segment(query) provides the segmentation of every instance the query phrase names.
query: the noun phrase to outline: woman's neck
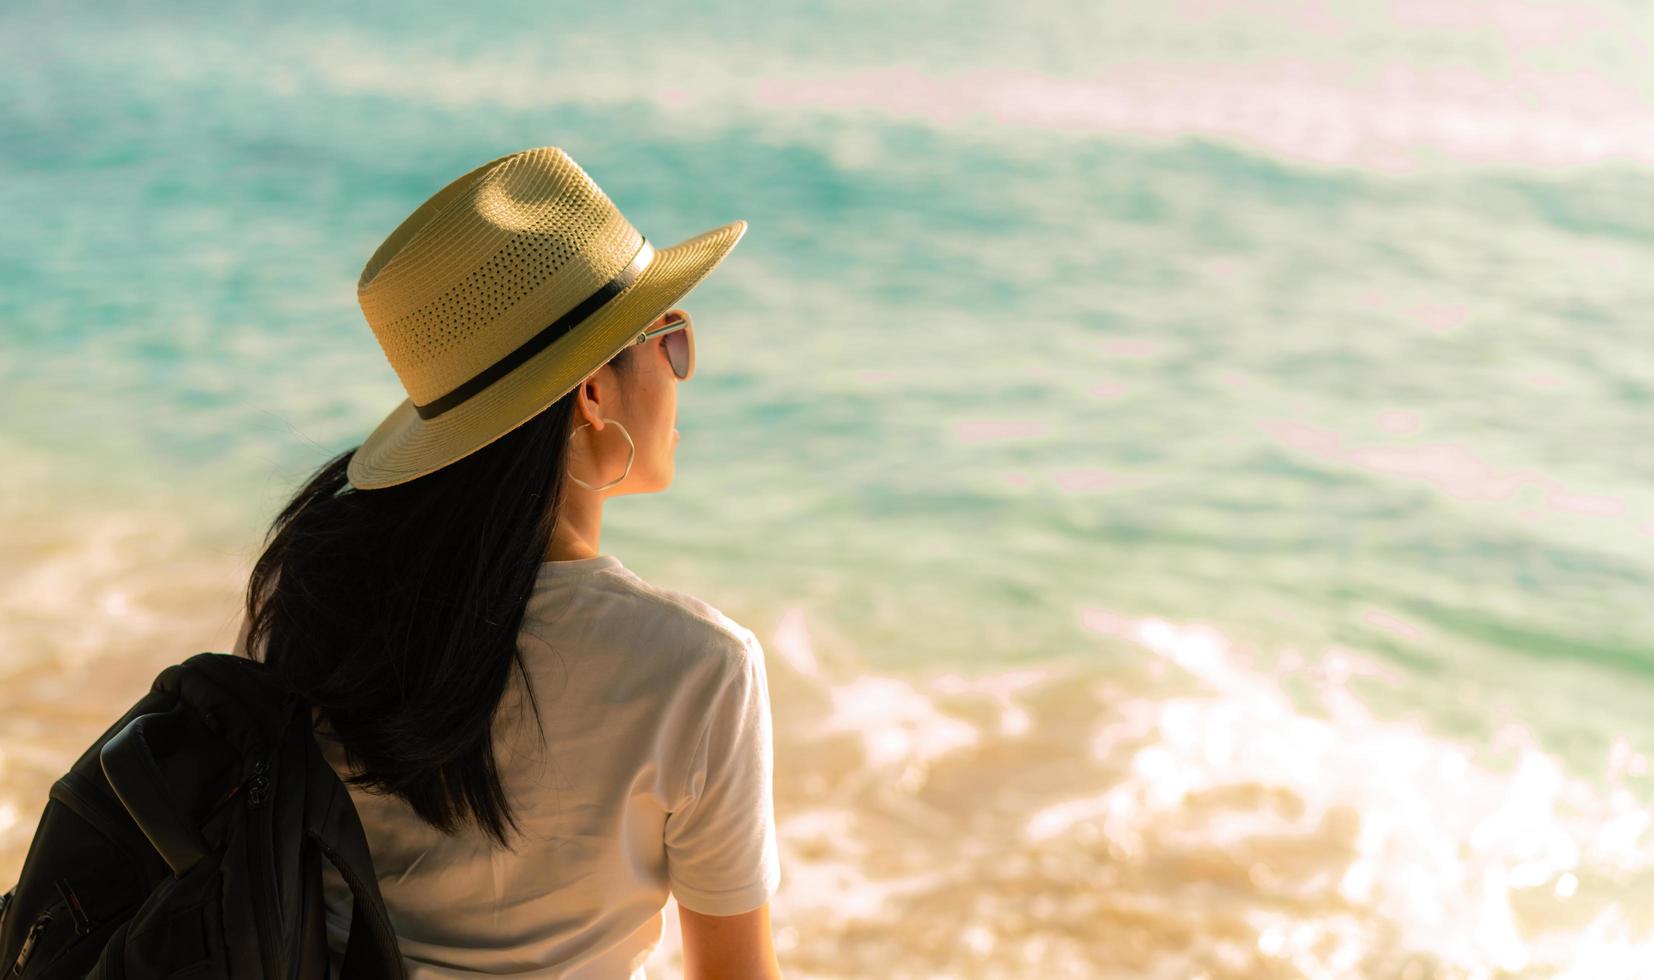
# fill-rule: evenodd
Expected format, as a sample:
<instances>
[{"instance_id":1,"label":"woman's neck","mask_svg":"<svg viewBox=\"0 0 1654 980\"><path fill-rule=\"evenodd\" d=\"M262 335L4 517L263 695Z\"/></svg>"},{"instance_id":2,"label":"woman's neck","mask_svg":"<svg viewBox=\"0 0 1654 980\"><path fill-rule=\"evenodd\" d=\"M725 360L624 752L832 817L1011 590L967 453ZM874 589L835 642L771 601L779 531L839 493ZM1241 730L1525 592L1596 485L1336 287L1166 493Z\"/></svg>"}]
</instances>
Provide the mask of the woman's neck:
<instances>
[{"instance_id":1,"label":"woman's neck","mask_svg":"<svg viewBox=\"0 0 1654 980\"><path fill-rule=\"evenodd\" d=\"M603 498L594 493L575 493L564 498L559 511L555 529L546 553L546 561L578 560L600 556L600 546Z\"/></svg>"}]
</instances>

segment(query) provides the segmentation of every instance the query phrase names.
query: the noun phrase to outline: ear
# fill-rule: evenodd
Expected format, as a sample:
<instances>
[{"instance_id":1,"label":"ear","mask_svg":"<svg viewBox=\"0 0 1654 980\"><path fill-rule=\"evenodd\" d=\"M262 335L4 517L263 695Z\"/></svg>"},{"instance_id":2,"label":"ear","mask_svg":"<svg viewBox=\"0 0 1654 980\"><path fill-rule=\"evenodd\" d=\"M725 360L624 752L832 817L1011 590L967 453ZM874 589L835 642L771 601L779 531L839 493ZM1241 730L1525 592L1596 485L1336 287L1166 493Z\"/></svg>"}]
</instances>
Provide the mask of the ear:
<instances>
[{"instance_id":1,"label":"ear","mask_svg":"<svg viewBox=\"0 0 1654 980\"><path fill-rule=\"evenodd\" d=\"M609 365L604 365L580 382L573 395L576 399L572 427L577 428L583 423L589 423L594 431L599 430L605 425L603 421L605 404L603 395L604 383L598 379Z\"/></svg>"}]
</instances>

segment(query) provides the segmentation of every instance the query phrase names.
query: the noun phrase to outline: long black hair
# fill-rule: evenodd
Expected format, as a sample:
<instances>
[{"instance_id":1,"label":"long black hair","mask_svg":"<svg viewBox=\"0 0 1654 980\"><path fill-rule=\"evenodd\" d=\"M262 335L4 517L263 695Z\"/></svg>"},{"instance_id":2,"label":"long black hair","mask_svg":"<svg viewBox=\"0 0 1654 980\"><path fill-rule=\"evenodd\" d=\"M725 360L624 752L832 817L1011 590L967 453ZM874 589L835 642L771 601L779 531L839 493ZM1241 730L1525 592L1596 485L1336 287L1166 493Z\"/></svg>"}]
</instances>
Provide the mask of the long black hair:
<instances>
[{"instance_id":1,"label":"long black hair","mask_svg":"<svg viewBox=\"0 0 1654 980\"><path fill-rule=\"evenodd\" d=\"M543 738L540 712L516 643L525 608L555 528L567 464L568 437L574 422L577 388L527 422L470 455L412 481L379 489L355 490L345 477L356 446L320 466L274 520L246 587L247 650L275 668L280 678L315 705L354 770L345 781L402 797L423 820L449 835L472 821L490 840L509 848L506 828L518 829L501 784L493 747L493 720L514 666L521 674ZM631 346L609 362L629 375Z\"/></svg>"}]
</instances>

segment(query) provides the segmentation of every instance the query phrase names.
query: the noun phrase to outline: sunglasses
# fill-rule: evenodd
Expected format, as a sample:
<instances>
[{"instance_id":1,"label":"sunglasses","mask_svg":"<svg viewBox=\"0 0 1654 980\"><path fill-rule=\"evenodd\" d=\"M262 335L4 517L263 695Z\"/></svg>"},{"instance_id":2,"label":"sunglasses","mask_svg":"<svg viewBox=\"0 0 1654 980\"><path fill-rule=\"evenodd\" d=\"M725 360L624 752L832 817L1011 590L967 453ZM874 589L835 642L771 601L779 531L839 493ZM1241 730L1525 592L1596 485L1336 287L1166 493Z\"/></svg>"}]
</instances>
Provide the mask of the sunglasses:
<instances>
[{"instance_id":1,"label":"sunglasses","mask_svg":"<svg viewBox=\"0 0 1654 980\"><path fill-rule=\"evenodd\" d=\"M635 343L645 344L656 337L662 337L662 346L675 375L680 380L687 380L692 376L694 367L694 344L692 319L688 313L680 309L668 310L659 325L639 334Z\"/></svg>"}]
</instances>

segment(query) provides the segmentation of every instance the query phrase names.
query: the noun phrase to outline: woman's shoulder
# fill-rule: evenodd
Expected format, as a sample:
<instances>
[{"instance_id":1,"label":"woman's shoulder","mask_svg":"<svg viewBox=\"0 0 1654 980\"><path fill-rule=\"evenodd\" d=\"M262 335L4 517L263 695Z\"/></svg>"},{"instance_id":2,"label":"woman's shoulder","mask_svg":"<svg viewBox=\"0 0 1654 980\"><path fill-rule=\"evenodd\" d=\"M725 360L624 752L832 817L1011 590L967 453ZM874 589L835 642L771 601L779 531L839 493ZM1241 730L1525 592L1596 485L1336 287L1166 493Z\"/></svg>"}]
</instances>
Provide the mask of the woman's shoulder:
<instances>
[{"instance_id":1,"label":"woman's shoulder","mask_svg":"<svg viewBox=\"0 0 1654 980\"><path fill-rule=\"evenodd\" d=\"M691 593L654 584L643 579L628 570L626 576L639 597L640 614L655 618L660 625L686 634L706 647L723 650L732 655L743 656L750 654L757 643L755 634L715 605Z\"/></svg>"}]
</instances>

